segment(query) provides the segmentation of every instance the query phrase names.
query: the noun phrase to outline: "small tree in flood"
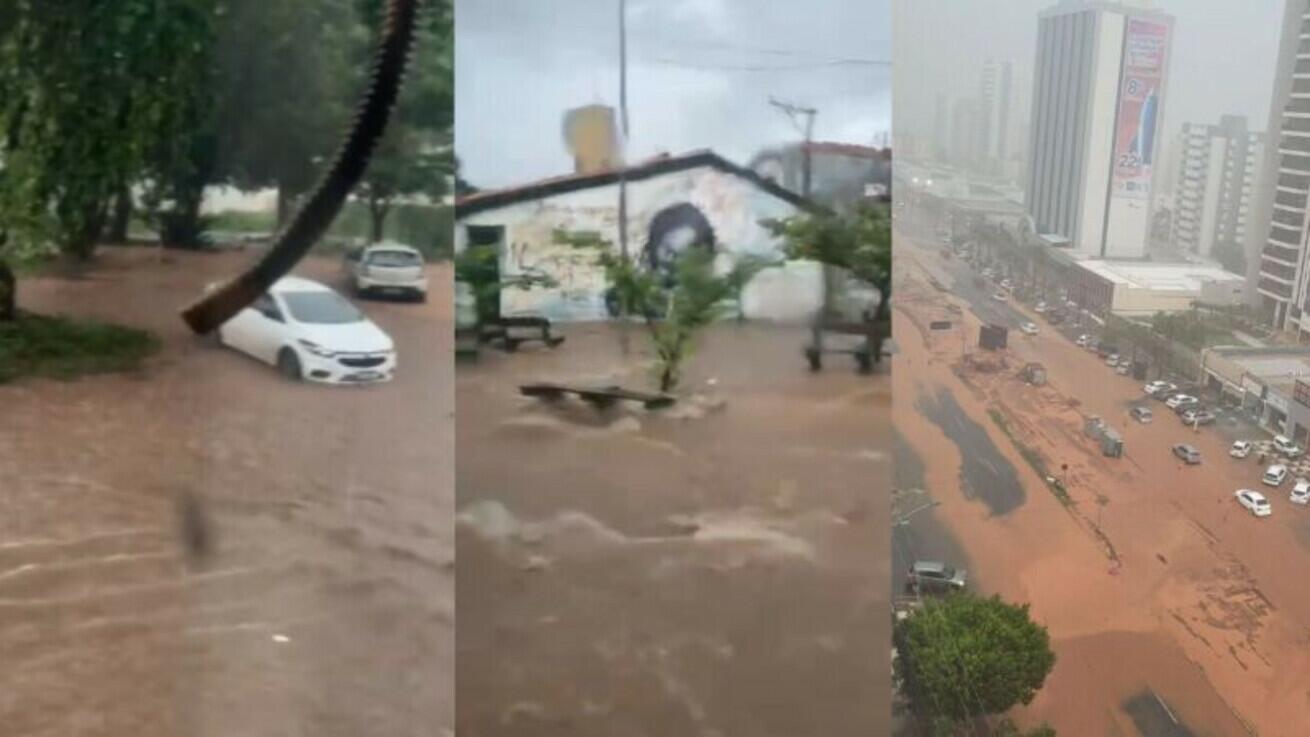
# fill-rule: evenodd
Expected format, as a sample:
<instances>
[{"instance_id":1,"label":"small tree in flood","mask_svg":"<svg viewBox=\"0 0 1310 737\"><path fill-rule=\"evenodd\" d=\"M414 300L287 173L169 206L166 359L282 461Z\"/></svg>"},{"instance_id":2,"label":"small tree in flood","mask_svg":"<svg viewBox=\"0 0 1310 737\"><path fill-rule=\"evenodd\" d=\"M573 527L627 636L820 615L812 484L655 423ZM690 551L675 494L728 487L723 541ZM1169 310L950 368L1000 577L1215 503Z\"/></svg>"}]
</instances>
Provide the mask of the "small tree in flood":
<instances>
[{"instance_id":1,"label":"small tree in flood","mask_svg":"<svg viewBox=\"0 0 1310 737\"><path fill-rule=\"evenodd\" d=\"M849 216L831 213L803 214L779 220L766 220L761 224L782 240L787 258L810 260L843 271L878 290L879 301L871 317L876 324L883 325L890 321L889 308L891 293L891 219L884 204L861 204ZM880 329L876 334L875 357L881 356L881 343L888 331ZM824 312L831 310L831 298L825 287Z\"/></svg>"},{"instance_id":2,"label":"small tree in flood","mask_svg":"<svg viewBox=\"0 0 1310 737\"><path fill-rule=\"evenodd\" d=\"M687 249L677 256L671 271L672 279L640 265L630 257L616 253L608 241L593 234L574 234L556 231L556 242L600 251L596 262L603 270L611 290L613 306L620 320L633 315L642 320L656 356L655 378L660 392L671 392L681 381L684 365L694 352L697 339L702 330L724 315L724 302L740 298L745 285L771 262L757 257L739 258L726 273L716 273L714 253L708 249L696 248Z\"/></svg>"}]
</instances>

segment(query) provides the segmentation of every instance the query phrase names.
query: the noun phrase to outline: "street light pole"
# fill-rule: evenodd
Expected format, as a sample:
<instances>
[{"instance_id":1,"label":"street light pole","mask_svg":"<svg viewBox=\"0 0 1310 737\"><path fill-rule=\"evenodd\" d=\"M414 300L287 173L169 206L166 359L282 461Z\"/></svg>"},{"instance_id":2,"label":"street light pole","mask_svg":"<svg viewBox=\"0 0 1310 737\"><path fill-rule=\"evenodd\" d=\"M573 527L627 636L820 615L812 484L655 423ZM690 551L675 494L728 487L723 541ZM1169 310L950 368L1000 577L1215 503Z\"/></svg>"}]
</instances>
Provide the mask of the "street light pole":
<instances>
[{"instance_id":1,"label":"street light pole","mask_svg":"<svg viewBox=\"0 0 1310 737\"><path fill-rule=\"evenodd\" d=\"M618 0L619 19L619 53L620 57L619 72L619 100L621 133L620 156L618 221L620 253L625 262L629 256L628 241L626 154L626 145L628 141L629 129L627 104L626 43L626 0Z\"/></svg>"}]
</instances>

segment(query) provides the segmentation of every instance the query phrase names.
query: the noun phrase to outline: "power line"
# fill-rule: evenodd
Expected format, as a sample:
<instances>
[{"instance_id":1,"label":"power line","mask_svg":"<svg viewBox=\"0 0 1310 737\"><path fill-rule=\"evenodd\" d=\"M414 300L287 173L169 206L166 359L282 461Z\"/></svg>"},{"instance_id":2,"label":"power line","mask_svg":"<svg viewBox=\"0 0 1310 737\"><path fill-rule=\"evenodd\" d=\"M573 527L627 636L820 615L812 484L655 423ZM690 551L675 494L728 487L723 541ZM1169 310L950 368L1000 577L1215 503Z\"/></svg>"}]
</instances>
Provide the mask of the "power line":
<instances>
[{"instance_id":1,"label":"power line","mask_svg":"<svg viewBox=\"0 0 1310 737\"><path fill-rule=\"evenodd\" d=\"M648 61L661 65L706 71L776 72L841 67L891 68L892 61L856 59L841 59L782 65L739 65L689 62L667 57L656 57Z\"/></svg>"},{"instance_id":2,"label":"power line","mask_svg":"<svg viewBox=\"0 0 1310 737\"><path fill-rule=\"evenodd\" d=\"M652 43L662 48L676 47L693 48L785 57L805 57L877 64L890 64L887 60L868 58L855 55L839 55L834 57L831 50L817 51L808 51L717 42L673 41L666 39L650 39Z\"/></svg>"}]
</instances>

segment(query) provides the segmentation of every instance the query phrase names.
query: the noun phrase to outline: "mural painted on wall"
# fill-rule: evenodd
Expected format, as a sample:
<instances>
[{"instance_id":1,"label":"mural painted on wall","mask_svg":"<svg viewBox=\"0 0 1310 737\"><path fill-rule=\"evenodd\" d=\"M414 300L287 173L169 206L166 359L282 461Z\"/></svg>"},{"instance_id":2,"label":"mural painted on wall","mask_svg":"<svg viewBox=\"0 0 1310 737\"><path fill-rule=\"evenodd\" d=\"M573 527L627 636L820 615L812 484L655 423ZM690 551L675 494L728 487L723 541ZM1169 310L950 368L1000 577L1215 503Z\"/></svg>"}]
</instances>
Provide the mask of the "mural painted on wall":
<instances>
[{"instance_id":1,"label":"mural painted on wall","mask_svg":"<svg viewBox=\"0 0 1310 737\"><path fill-rule=\"evenodd\" d=\"M715 248L715 232L709 221L699 209L688 203L681 203L660 211L651 219L643 255L650 269L662 275L665 284L673 284L677 259L681 254L694 249L703 249L713 252Z\"/></svg>"},{"instance_id":2,"label":"mural painted on wall","mask_svg":"<svg viewBox=\"0 0 1310 737\"><path fill-rule=\"evenodd\" d=\"M503 291L501 298L502 314L541 314L557 322L601 320L611 317L606 298L609 287L593 251L555 242L556 231L594 234L618 247L617 186L609 185L513 205L474 216L468 223L505 225L506 233L501 269L506 276L534 270L551 275L558 287ZM770 257L781 256L774 238L758 224L761 219L786 217L796 211L792 205L735 176L707 168L678 172L628 183L628 242L633 254L652 268L668 272L677 254L689 248L711 248L725 264L744 255ZM788 307L777 309L761 307L771 318L801 309L790 305L809 304L810 277L806 276L797 281L787 272L761 279ZM752 297L751 304L762 305L768 295Z\"/></svg>"}]
</instances>

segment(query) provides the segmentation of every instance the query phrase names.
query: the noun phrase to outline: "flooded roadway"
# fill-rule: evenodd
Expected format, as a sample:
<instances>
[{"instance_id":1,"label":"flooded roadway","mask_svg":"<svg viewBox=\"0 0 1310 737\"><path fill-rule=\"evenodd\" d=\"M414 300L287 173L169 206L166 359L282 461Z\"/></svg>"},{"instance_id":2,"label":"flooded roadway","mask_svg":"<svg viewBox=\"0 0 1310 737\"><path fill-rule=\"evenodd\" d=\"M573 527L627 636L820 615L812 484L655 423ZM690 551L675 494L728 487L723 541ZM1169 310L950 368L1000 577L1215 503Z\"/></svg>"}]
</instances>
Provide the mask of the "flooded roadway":
<instances>
[{"instance_id":1,"label":"flooded roadway","mask_svg":"<svg viewBox=\"0 0 1310 737\"><path fill-rule=\"evenodd\" d=\"M885 730L889 719L889 590L890 398L886 376L860 376L840 362L812 375L799 352L807 331L726 324L712 328L688 367L687 392L702 396L658 412L619 407L602 413L574 401L547 404L517 396L519 382L540 380L649 386L640 333L633 333L634 354L623 357L613 325L567 328L567 343L554 351L489 352L458 369L458 723L460 735L787 735L864 735Z\"/></svg>"},{"instance_id":2,"label":"flooded roadway","mask_svg":"<svg viewBox=\"0 0 1310 737\"><path fill-rule=\"evenodd\" d=\"M1021 341L1011 347L1017 361L1043 360L1051 371L1052 385L1039 390L1024 385L1008 372L956 375L960 338L926 331L926 321L950 313L941 296L913 267L916 257L931 262L939 284L950 283L949 265L898 238L898 269L911 265L909 280L898 271L898 344L895 415L898 431L921 459L925 485L942 505L931 512L968 551L969 567L987 581L987 592L1032 605L1034 617L1049 627L1058 664L1032 706L1014 710L1022 725L1050 721L1060 732L1084 735L1248 735L1252 726L1243 720L1254 716L1262 734L1284 734L1252 704L1267 703L1289 716L1276 724L1287 727L1297 704L1294 686L1280 699L1258 687L1233 688L1264 657L1260 678L1268 678L1273 667L1295 681L1303 659L1272 656L1267 645L1253 644L1256 636L1280 641L1284 652L1296 653L1296 636L1287 617L1274 617L1251 592L1253 584L1241 565L1226 559L1212 530L1229 527L1208 508L1190 502L1205 520L1203 527L1178 514L1178 503L1201 493L1150 484L1155 493L1143 495L1136 475L1168 473L1167 443L1155 458L1142 434L1168 433L1168 426L1125 427L1131 455L1117 464L1086 448L1076 403L1060 394L1061 381L1075 387L1115 388L1119 379L1103 380L1104 367L1074 348L1046 357L1045 348L1059 336ZM963 497L960 476L978 447L990 445L1005 458L1027 493L1025 502L1002 516ZM1067 464L1073 506L1066 508L1045 491L1042 481L1022 459L1019 446L987 418L990 411L1000 412L1026 449L1050 463ZM993 440L961 444L959 427L937 399L945 388L953 398L952 414L965 415ZM1124 397L1094 391L1077 395L1092 410L1117 418L1124 413ZM1094 532L1100 524L1118 550L1120 564L1108 559ZM965 328L975 331L979 319L965 312ZM1224 670L1240 659L1249 671ZM990 468L983 468L983 478L995 477ZM1247 704L1242 714L1229 704ZM1136 697L1152 693L1150 703Z\"/></svg>"},{"instance_id":3,"label":"flooded roadway","mask_svg":"<svg viewBox=\"0 0 1310 737\"><path fill-rule=\"evenodd\" d=\"M176 314L205 284L237 271L243 255L168 253L162 263L153 249L106 250L98 264L80 279L23 279L19 303L28 310L90 316L156 330L164 350L138 375L97 376L73 382L25 381L0 387L0 654L0 723L4 734L49 737L90 733L98 737L440 735L453 731L453 427L449 270L436 269L428 305L370 302L360 305L397 343L401 367L393 384L367 388L291 385L271 368L189 336ZM211 553L198 565L191 565L181 546L176 501L184 491L198 499L211 525ZM339 268L334 261L310 259L300 273L334 282Z\"/></svg>"}]
</instances>

